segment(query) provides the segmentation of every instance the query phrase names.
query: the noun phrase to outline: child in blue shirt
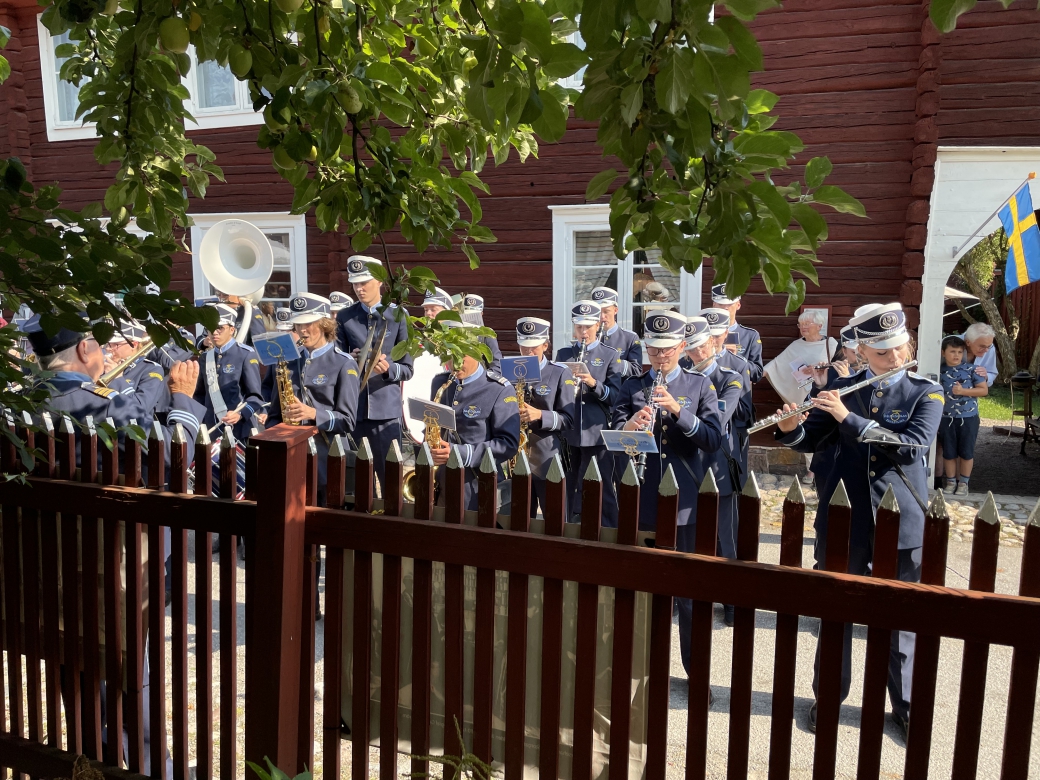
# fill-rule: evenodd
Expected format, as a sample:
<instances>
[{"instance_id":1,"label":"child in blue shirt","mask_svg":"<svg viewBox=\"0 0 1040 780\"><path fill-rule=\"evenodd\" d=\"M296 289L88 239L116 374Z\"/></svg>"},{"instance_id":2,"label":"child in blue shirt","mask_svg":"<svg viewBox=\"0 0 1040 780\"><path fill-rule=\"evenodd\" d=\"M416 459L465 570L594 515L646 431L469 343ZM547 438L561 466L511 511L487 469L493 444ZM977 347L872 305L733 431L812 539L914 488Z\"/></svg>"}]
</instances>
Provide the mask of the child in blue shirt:
<instances>
[{"instance_id":1,"label":"child in blue shirt","mask_svg":"<svg viewBox=\"0 0 1040 780\"><path fill-rule=\"evenodd\" d=\"M939 431L939 438L942 444L945 478L944 492L960 496L968 495L968 484L973 465L974 449L980 423L977 398L988 395L988 385L985 379L979 376L972 365L963 362L966 350L966 342L958 336L949 336L942 341L942 365L940 371L940 381L944 389L945 397L944 409Z\"/></svg>"}]
</instances>

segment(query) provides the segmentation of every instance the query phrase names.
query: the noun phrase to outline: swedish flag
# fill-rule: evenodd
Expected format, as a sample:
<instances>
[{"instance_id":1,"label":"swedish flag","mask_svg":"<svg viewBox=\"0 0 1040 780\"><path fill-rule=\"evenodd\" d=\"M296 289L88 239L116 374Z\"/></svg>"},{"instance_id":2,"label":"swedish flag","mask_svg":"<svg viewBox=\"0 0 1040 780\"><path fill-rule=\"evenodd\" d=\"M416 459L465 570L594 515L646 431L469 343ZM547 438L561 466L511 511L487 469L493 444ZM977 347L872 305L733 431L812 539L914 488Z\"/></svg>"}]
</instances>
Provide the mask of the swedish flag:
<instances>
[{"instance_id":1,"label":"swedish flag","mask_svg":"<svg viewBox=\"0 0 1040 780\"><path fill-rule=\"evenodd\" d=\"M1005 270L1006 292L1011 293L1014 289L1032 282L1040 281L1040 231L1033 209L1028 181L1016 192L999 212L999 217L1009 241L1009 251Z\"/></svg>"}]
</instances>

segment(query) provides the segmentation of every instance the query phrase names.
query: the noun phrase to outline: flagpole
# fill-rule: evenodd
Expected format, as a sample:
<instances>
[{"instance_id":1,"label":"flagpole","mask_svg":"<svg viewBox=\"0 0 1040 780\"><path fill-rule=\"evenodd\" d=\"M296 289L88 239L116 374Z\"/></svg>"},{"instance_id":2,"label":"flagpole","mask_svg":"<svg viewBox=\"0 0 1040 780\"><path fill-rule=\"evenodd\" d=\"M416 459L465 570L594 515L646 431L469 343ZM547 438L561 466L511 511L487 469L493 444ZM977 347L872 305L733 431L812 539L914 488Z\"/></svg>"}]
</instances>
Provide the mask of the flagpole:
<instances>
[{"instance_id":1,"label":"flagpole","mask_svg":"<svg viewBox=\"0 0 1040 780\"><path fill-rule=\"evenodd\" d=\"M959 259L963 251L967 248L971 241L992 219L998 215L1000 211L1021 188L1030 181L1036 178L1036 172L1030 172L1024 181L1014 188L1012 192L979 226L960 246L953 249L952 255L955 260Z\"/></svg>"}]
</instances>

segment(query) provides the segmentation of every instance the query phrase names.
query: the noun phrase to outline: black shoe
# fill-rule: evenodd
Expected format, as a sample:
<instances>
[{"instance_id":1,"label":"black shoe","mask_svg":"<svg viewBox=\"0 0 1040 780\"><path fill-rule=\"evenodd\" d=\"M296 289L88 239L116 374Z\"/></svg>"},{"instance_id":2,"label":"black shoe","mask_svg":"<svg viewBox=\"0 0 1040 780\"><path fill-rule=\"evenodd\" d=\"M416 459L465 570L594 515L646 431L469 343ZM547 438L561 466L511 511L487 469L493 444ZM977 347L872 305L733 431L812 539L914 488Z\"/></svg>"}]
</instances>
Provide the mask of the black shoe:
<instances>
[{"instance_id":1,"label":"black shoe","mask_svg":"<svg viewBox=\"0 0 1040 780\"><path fill-rule=\"evenodd\" d=\"M907 718L892 711L891 715L891 719L896 726L903 738L905 743L908 741L908 730L909 726Z\"/></svg>"},{"instance_id":2,"label":"black shoe","mask_svg":"<svg viewBox=\"0 0 1040 780\"><path fill-rule=\"evenodd\" d=\"M817 732L817 713L818 703L814 701L810 708L808 713L807 724L808 731L814 734Z\"/></svg>"},{"instance_id":3,"label":"black shoe","mask_svg":"<svg viewBox=\"0 0 1040 780\"><path fill-rule=\"evenodd\" d=\"M733 627L734 623L734 605L724 605L724 621L725 625L729 627Z\"/></svg>"}]
</instances>

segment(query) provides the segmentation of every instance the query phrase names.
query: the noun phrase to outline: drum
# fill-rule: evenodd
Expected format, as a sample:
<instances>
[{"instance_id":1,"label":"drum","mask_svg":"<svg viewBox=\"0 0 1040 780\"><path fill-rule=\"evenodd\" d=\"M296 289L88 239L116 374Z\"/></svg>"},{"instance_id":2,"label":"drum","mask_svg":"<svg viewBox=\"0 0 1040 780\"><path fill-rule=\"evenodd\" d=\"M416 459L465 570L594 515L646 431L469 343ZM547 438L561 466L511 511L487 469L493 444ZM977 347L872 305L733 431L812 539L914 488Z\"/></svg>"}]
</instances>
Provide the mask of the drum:
<instances>
[{"instance_id":1,"label":"drum","mask_svg":"<svg viewBox=\"0 0 1040 780\"><path fill-rule=\"evenodd\" d=\"M415 444L421 444L424 439L425 427L423 421L411 419L408 414L408 399L413 398L419 398L429 401L431 397L431 388L433 379L445 370L438 357L425 352L414 359L413 366L413 378L402 382L402 392L403 416L408 435Z\"/></svg>"},{"instance_id":2,"label":"drum","mask_svg":"<svg viewBox=\"0 0 1040 780\"><path fill-rule=\"evenodd\" d=\"M236 482L235 499L240 500L244 498L246 479L246 444L236 441ZM211 458L212 482L212 496L219 497L220 475L220 455L221 449L218 442L213 444ZM190 492L194 492L194 463L192 468L189 472L188 488Z\"/></svg>"}]
</instances>

